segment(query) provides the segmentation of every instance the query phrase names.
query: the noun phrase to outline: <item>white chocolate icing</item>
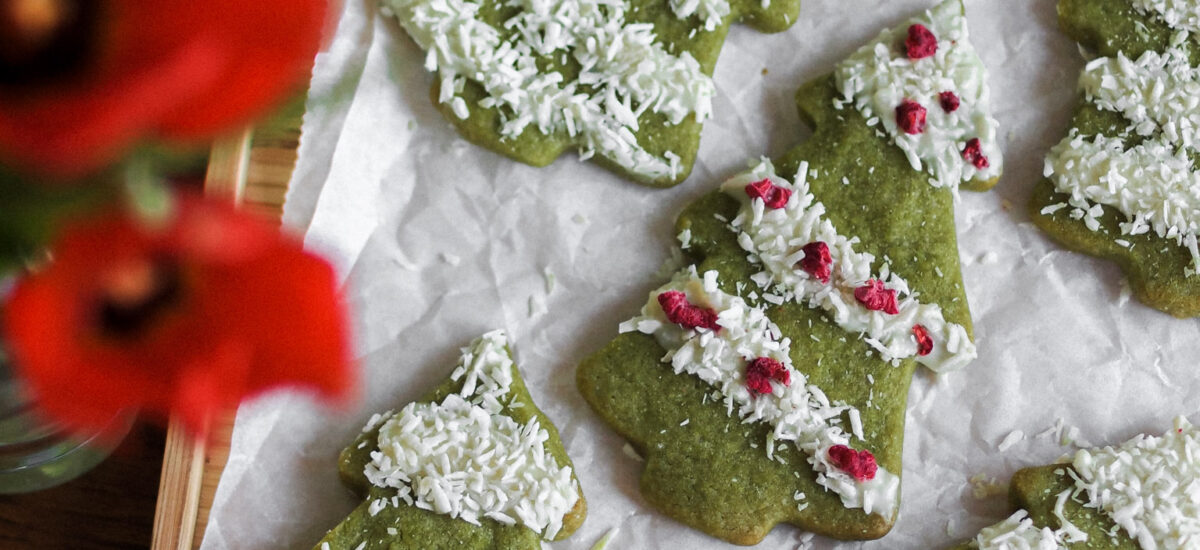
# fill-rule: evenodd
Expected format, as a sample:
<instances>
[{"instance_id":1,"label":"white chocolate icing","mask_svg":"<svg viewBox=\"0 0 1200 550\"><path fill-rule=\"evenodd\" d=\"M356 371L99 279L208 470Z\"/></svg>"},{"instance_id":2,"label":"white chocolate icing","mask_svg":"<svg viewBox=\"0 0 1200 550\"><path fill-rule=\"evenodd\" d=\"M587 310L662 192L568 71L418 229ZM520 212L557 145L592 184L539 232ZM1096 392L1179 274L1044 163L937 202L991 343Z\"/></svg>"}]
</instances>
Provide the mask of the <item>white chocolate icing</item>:
<instances>
[{"instance_id":1,"label":"white chocolate icing","mask_svg":"<svg viewBox=\"0 0 1200 550\"><path fill-rule=\"evenodd\" d=\"M751 277L761 289L776 296L824 310L833 321L847 331L866 334L865 341L889 361L913 357L916 361L936 372L947 372L963 368L978 355L964 326L947 322L938 304L921 304L904 279L883 264L878 273L873 272L874 255L853 250L858 238L841 235L825 216L825 207L809 192L807 163L802 162L793 183L777 175L771 162L765 159L749 171L735 176L722 184L722 190L742 203L742 209L729 226L739 233L739 243L749 254L749 261L764 268ZM855 299L853 291L870 279L884 280L886 287L897 291L898 315L870 310ZM833 270L829 283L823 283L795 265L805 257L802 246L815 241L826 242L833 260ZM745 191L746 184L768 179L773 185L793 191L784 209L767 209L762 199L751 199ZM933 350L927 355L918 357L913 325L924 325L933 341Z\"/></svg>"},{"instance_id":2,"label":"white chocolate icing","mask_svg":"<svg viewBox=\"0 0 1200 550\"><path fill-rule=\"evenodd\" d=\"M1085 506L1100 509L1144 549L1192 549L1200 547L1200 432L1183 418L1176 418L1173 429L1160 437L1138 436L1120 446L1078 451L1072 464L1076 475L1077 492L1085 496Z\"/></svg>"},{"instance_id":3,"label":"white chocolate icing","mask_svg":"<svg viewBox=\"0 0 1200 550\"><path fill-rule=\"evenodd\" d=\"M886 30L873 42L864 46L840 64L836 71L838 88L843 97L833 105L839 109L852 104L871 125L880 124L889 138L903 150L914 170L923 170L932 176L930 182L933 186L956 188L962 182L974 180L992 180L1002 172L1002 156L997 137L998 123L991 114L987 71L970 41L962 0L946 0L920 16L892 29ZM910 26L917 23L925 25L937 37L937 52L932 56L914 61L908 58L902 46ZM924 132L916 135L908 134L897 127L895 110L906 98L921 104L927 111L927 122ZM975 137L980 140L982 151L989 161L989 166L981 170L963 158L962 154L967 142ZM940 105L939 96L943 91L953 91L962 102L957 110L947 114Z\"/></svg>"},{"instance_id":4,"label":"white chocolate icing","mask_svg":"<svg viewBox=\"0 0 1200 550\"><path fill-rule=\"evenodd\" d=\"M742 298L722 292L718 287L717 271L709 271L701 278L692 266L677 274L670 283L652 292L640 315L620 325L622 333L636 331L653 335L668 352L663 359L677 372L696 376L721 392L730 415L736 410L745 422L765 422L774 426L774 440L791 442L808 456L808 460L818 475L817 483L839 495L844 506L890 518L899 502L899 477L880 466L873 479L861 483L836 467L828 460L828 450L835 445L850 445L850 435L841 427L842 415L854 410L851 406L831 402L820 388L807 383L806 375L794 368L789 354L790 342L760 308L749 305ZM658 295L671 290L685 292L690 303L715 310L721 330L686 329L668 320L657 299ZM745 368L748 361L766 356L783 364L792 378L788 387L772 380L772 394L752 395L746 385Z\"/></svg>"},{"instance_id":5,"label":"white chocolate icing","mask_svg":"<svg viewBox=\"0 0 1200 550\"><path fill-rule=\"evenodd\" d=\"M466 78L480 83L489 95L477 106L500 109L502 138L519 137L531 124L545 134L567 134L581 149L583 158L596 153L632 173L651 178L676 177L680 170L679 156L671 152L657 157L640 146L634 133L639 130L639 117L647 111L664 115L671 124L679 124L689 115L702 122L710 116L714 84L688 52L673 57L656 39L652 25L625 23L626 4L609 0L512 0L506 3L520 8L519 14L505 22L503 30L490 26L479 18L480 3L467 0L384 0L408 33L426 52L426 69L438 72L441 79L441 102L450 104L458 118L467 118L471 108L460 95ZM539 71L538 58L552 55L570 56L583 67L576 81L565 83L562 73Z\"/></svg>"},{"instance_id":6,"label":"white chocolate icing","mask_svg":"<svg viewBox=\"0 0 1200 550\"><path fill-rule=\"evenodd\" d=\"M1200 4L1193 0L1129 0L1139 12L1152 14L1172 28L1190 32L1200 31Z\"/></svg>"},{"instance_id":7,"label":"white chocolate icing","mask_svg":"<svg viewBox=\"0 0 1200 550\"><path fill-rule=\"evenodd\" d=\"M574 507L580 495L570 466L560 466L544 446L550 436L535 417L522 425L502 412L516 403L511 391L513 366L503 331L493 331L474 341L464 352L451 379L464 382L461 390L438 403L412 403L386 420L379 429L378 445L365 469L366 478L375 486L397 488L399 498L394 500L476 524L485 517L508 525L520 524L551 540L561 530L563 517ZM371 502L376 512L390 502L386 498Z\"/></svg>"}]
</instances>

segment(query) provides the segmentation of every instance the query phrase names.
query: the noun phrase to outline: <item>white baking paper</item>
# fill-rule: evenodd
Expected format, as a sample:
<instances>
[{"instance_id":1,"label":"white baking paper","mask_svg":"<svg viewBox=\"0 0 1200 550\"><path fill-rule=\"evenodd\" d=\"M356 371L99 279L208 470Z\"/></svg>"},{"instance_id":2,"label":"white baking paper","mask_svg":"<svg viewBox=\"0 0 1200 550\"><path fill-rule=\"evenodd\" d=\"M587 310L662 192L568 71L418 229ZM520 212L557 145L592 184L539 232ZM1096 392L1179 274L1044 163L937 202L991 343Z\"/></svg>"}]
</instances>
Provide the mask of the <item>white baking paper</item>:
<instances>
[{"instance_id":1,"label":"white baking paper","mask_svg":"<svg viewBox=\"0 0 1200 550\"><path fill-rule=\"evenodd\" d=\"M735 26L717 65L715 116L704 129L699 160L689 181L668 191L640 187L569 154L548 168L531 168L464 142L431 104L421 53L393 21L380 17L375 0L349 0L332 44L318 57L297 166L285 215L287 226L305 232L307 244L335 260L354 304L358 345L365 381L359 403L348 411L332 411L299 394L279 394L243 405L204 540L203 549L309 548L358 503L337 481L335 456L373 412L399 407L447 376L461 347L490 328L506 328L535 400L558 425L589 502L589 518L573 537L550 547L585 550L615 526L611 549L732 548L728 544L682 526L646 505L637 488L641 465L622 452L623 442L592 413L575 389L575 365L617 334L617 323L633 315L666 274L658 273L676 245L671 224L681 208L760 155L778 156L810 134L799 122L791 97L799 84L823 74L876 33L933 4L933 0L804 0L799 21L786 33L766 35ZM967 370L937 379L921 371L912 385L906 428L901 516L892 533L879 542L835 544L817 537L817 548L939 548L961 540L1010 514L1003 491L977 499L971 477L1004 483L1020 467L1045 464L1073 450L1047 429L1077 427L1079 443L1114 444L1142 432L1162 433L1175 415L1200 411L1200 324L1163 315L1128 298L1120 271L1111 264L1060 249L1031 225L1025 207L1046 150L1063 135L1076 97L1075 81L1084 61L1076 45L1058 31L1054 0L967 0L972 38L988 67L1008 170L997 188L985 194L964 192L956 210L961 254L980 355ZM803 535L793 526L779 525L760 547L793 548Z\"/></svg>"}]
</instances>

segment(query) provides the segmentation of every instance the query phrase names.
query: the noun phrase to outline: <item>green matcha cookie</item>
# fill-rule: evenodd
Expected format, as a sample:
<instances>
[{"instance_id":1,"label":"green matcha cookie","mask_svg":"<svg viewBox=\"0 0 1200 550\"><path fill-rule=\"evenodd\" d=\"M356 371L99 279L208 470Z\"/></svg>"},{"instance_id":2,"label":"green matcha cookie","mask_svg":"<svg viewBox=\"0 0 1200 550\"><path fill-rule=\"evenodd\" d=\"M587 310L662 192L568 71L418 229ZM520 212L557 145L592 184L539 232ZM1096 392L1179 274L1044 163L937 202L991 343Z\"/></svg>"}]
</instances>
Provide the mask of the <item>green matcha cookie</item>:
<instances>
[{"instance_id":1,"label":"green matcha cookie","mask_svg":"<svg viewBox=\"0 0 1200 550\"><path fill-rule=\"evenodd\" d=\"M534 404L508 352L505 335L499 331L486 334L464 349L462 359L448 380L424 398L398 411L374 416L361 435L341 453L339 471L343 482L366 500L318 543L315 550L540 550L542 540L560 540L575 531L584 521L587 507L571 464L554 425Z\"/></svg>"},{"instance_id":2,"label":"green matcha cookie","mask_svg":"<svg viewBox=\"0 0 1200 550\"><path fill-rule=\"evenodd\" d=\"M953 210L954 193L960 182L983 188L994 182L1000 162L981 63L969 44L961 1L952 0L869 43L831 75L804 86L796 95L801 114L816 132L776 164L764 160L686 208L676 224L688 266L651 294L640 314L620 326L621 335L579 365L577 384L588 403L646 459L640 489L649 503L683 523L736 544L756 544L779 522L840 539L875 539L889 532L898 512L905 401L916 364L944 373L966 366L976 355L958 261ZM890 96L933 104L941 113L924 119L934 135L897 133L898 122L882 123L869 106ZM961 153L970 141L991 161L977 165ZM910 27L928 33L932 40L905 45ZM954 92L959 104L944 110L937 102L944 91ZM903 82L892 87L879 65ZM908 76L927 74L932 83ZM940 142L954 155L936 149Z\"/></svg>"},{"instance_id":3,"label":"green matcha cookie","mask_svg":"<svg viewBox=\"0 0 1200 550\"><path fill-rule=\"evenodd\" d=\"M394 14L408 33L426 53L426 68L437 73L432 100L467 140L533 166L549 165L569 147L642 184L664 187L686 180L695 160L702 124L711 114L715 90L711 76L730 25L738 20L766 33L786 30L797 18L800 0L630 0L615 3L607 0L566 0L555 2L480 0L385 0L384 9Z\"/></svg>"},{"instance_id":4,"label":"green matcha cookie","mask_svg":"<svg viewBox=\"0 0 1200 550\"><path fill-rule=\"evenodd\" d=\"M1019 511L1001 523L985 529L973 540L956 548L989 550L1060 549L1136 550L1196 548L1200 543L1200 448L1200 432L1180 417L1172 430L1160 437L1140 436L1120 446L1079 451L1070 463L1023 469L1014 475L1010 488L1010 498Z\"/></svg>"},{"instance_id":5,"label":"green matcha cookie","mask_svg":"<svg viewBox=\"0 0 1200 550\"><path fill-rule=\"evenodd\" d=\"M1197 233L1200 229L1200 175L1193 165L1200 139L1200 109L1194 100L1200 92L1200 44L1195 41L1200 22L1194 1L1182 12L1165 0L1059 0L1060 25L1069 36L1101 56L1088 63L1079 79L1083 98L1074 115L1068 134L1046 157L1045 178L1035 188L1030 209L1035 223L1065 247L1117 262L1128 276L1134 295L1148 305L1181 318L1200 315L1200 249L1197 245Z\"/></svg>"}]
</instances>

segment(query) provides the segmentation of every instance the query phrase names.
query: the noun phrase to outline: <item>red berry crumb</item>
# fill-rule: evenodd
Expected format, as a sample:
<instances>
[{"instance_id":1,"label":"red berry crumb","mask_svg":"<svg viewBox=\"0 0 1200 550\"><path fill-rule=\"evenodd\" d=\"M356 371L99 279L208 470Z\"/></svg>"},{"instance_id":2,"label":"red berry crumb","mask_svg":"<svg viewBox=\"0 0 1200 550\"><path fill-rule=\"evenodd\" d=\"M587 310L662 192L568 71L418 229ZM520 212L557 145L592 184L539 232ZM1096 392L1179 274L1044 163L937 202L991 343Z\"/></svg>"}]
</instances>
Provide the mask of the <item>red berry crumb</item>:
<instances>
[{"instance_id":1,"label":"red berry crumb","mask_svg":"<svg viewBox=\"0 0 1200 550\"><path fill-rule=\"evenodd\" d=\"M835 445L829 449L828 456L833 465L850 475L859 482L869 481L875 477L878 468L874 455L867 450L857 451L844 445Z\"/></svg>"},{"instance_id":2,"label":"red berry crumb","mask_svg":"<svg viewBox=\"0 0 1200 550\"><path fill-rule=\"evenodd\" d=\"M689 303L685 294L679 291L668 291L659 294L657 299L669 321L688 329L694 329L699 327L719 331L721 326L717 323L717 314L713 309L699 307Z\"/></svg>"},{"instance_id":3,"label":"red berry crumb","mask_svg":"<svg viewBox=\"0 0 1200 550\"><path fill-rule=\"evenodd\" d=\"M918 103L905 98L900 105L896 108L896 123L906 134L919 134L924 131L926 124L926 109Z\"/></svg>"},{"instance_id":4,"label":"red berry crumb","mask_svg":"<svg viewBox=\"0 0 1200 550\"><path fill-rule=\"evenodd\" d=\"M769 394L773 391L770 381L774 380L786 387L790 385L790 373L782 363L777 360L767 357L760 357L751 361L746 368L746 383L751 393Z\"/></svg>"},{"instance_id":5,"label":"red berry crumb","mask_svg":"<svg viewBox=\"0 0 1200 550\"><path fill-rule=\"evenodd\" d=\"M967 142L962 154L963 158L974 165L977 169L982 170L989 166L989 162L987 158L982 152L981 141L977 138L973 138Z\"/></svg>"},{"instance_id":6,"label":"red berry crumb","mask_svg":"<svg viewBox=\"0 0 1200 550\"><path fill-rule=\"evenodd\" d=\"M856 300L871 310L884 312L888 314L899 314L895 290L885 288L884 283L877 279L869 279L864 286L855 289L854 294Z\"/></svg>"},{"instance_id":7,"label":"red berry crumb","mask_svg":"<svg viewBox=\"0 0 1200 550\"><path fill-rule=\"evenodd\" d=\"M792 193L791 190L774 185L768 178L763 180L749 184L745 187L745 191L752 199L757 198L761 198L764 202L765 206L772 209L779 209L785 207Z\"/></svg>"},{"instance_id":8,"label":"red berry crumb","mask_svg":"<svg viewBox=\"0 0 1200 550\"><path fill-rule=\"evenodd\" d=\"M920 324L916 324L911 328L917 343L917 356L927 356L933 350L933 339L929 336L927 328Z\"/></svg>"},{"instance_id":9,"label":"red berry crumb","mask_svg":"<svg viewBox=\"0 0 1200 550\"><path fill-rule=\"evenodd\" d=\"M934 34L926 27L920 24L914 24L909 27L908 34L905 44L906 53L909 59L916 60L934 55L937 50L937 40Z\"/></svg>"},{"instance_id":10,"label":"red berry crumb","mask_svg":"<svg viewBox=\"0 0 1200 550\"><path fill-rule=\"evenodd\" d=\"M805 245L802 250L806 256L798 262L797 267L824 283L828 283L831 275L832 260L829 249L826 243L822 241L815 241Z\"/></svg>"},{"instance_id":11,"label":"red berry crumb","mask_svg":"<svg viewBox=\"0 0 1200 550\"><path fill-rule=\"evenodd\" d=\"M939 94L939 98L940 104L943 110L948 113L956 111L960 105L960 98L952 91L944 91Z\"/></svg>"}]
</instances>

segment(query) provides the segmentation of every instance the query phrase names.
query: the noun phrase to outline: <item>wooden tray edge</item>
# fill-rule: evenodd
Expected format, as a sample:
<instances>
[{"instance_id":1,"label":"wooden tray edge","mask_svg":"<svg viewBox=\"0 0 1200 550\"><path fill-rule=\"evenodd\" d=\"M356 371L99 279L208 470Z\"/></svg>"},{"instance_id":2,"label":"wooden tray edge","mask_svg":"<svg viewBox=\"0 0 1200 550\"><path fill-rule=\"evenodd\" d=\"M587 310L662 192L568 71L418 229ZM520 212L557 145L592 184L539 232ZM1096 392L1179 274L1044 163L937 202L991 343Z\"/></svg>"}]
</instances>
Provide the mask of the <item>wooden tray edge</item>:
<instances>
[{"instance_id":1,"label":"wooden tray edge","mask_svg":"<svg viewBox=\"0 0 1200 550\"><path fill-rule=\"evenodd\" d=\"M168 429L150 550L190 550L198 545L204 533L197 530L208 448L206 442L193 440L178 421L171 420ZM212 146L205 182L205 195L221 197L240 205L245 190L254 129L248 127L236 134L217 141ZM213 426L211 438L226 438L220 443L228 446L229 426ZM215 422L232 424L233 419L232 415L219 417Z\"/></svg>"}]
</instances>

